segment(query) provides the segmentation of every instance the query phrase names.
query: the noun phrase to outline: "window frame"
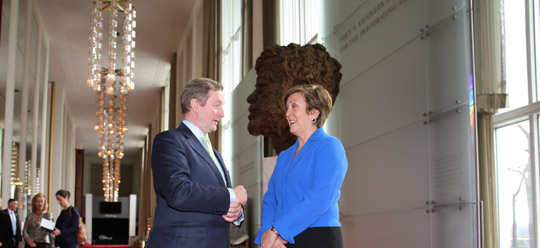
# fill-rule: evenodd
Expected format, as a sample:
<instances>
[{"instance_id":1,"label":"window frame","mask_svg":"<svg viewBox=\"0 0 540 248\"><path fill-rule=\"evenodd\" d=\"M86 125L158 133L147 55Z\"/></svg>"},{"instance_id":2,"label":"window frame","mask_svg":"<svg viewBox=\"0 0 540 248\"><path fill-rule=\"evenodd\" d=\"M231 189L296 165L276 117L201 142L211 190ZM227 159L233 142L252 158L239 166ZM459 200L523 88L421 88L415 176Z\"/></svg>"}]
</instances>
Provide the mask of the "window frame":
<instances>
[{"instance_id":1,"label":"window frame","mask_svg":"<svg viewBox=\"0 0 540 248\"><path fill-rule=\"evenodd\" d=\"M533 243L534 247L539 247L538 239L540 236L540 231L538 227L540 222L539 215L539 198L540 200L539 179L540 179L538 166L539 162L539 133L540 103L538 100L538 85L537 70L539 70L537 59L540 55L540 24L540 15L539 0L526 0L525 5L525 12L526 36L527 70L528 104L514 109L507 110L503 110L499 113L494 115L493 119L494 133L494 138L496 139L497 130L520 122L525 120L529 121L530 138L529 139L529 159L531 168L532 192L533 200L532 207L534 235L534 239ZM498 169L497 160L495 157L495 168ZM500 234L500 223L497 227ZM497 180L497 187L501 187L500 186ZM502 63L508 63L506 60Z\"/></svg>"}]
</instances>

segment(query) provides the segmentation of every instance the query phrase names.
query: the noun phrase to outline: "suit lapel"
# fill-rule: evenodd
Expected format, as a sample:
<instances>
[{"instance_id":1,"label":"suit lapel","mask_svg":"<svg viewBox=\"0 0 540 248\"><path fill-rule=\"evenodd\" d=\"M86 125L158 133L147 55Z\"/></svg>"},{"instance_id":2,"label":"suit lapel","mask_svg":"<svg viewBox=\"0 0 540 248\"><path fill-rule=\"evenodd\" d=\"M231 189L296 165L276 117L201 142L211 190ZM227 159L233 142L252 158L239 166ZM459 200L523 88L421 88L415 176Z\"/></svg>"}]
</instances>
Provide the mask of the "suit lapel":
<instances>
[{"instance_id":1,"label":"suit lapel","mask_svg":"<svg viewBox=\"0 0 540 248\"><path fill-rule=\"evenodd\" d=\"M13 228L13 224L11 218L11 216L8 209L5 209L4 211L8 218L10 226L9 224L9 228L10 228L9 230L11 234ZM17 215L15 215L15 220L17 223Z\"/></svg>"},{"instance_id":2,"label":"suit lapel","mask_svg":"<svg viewBox=\"0 0 540 248\"><path fill-rule=\"evenodd\" d=\"M228 171L225 166L225 164L221 156L217 150L213 148L214 153L219 162L223 172L224 172L225 179L227 183L226 187L232 187L231 184L230 177Z\"/></svg>"},{"instance_id":3,"label":"suit lapel","mask_svg":"<svg viewBox=\"0 0 540 248\"><path fill-rule=\"evenodd\" d=\"M204 159L208 163L206 163L211 169L220 182L225 186L223 183L223 178L220 173L211 157L198 139L184 123L182 123L179 128L180 132L184 134L189 145L195 150L198 155ZM223 161L220 155L213 148L215 156L217 154L218 161L223 165ZM229 182L228 178L226 175L227 182Z\"/></svg>"}]
</instances>

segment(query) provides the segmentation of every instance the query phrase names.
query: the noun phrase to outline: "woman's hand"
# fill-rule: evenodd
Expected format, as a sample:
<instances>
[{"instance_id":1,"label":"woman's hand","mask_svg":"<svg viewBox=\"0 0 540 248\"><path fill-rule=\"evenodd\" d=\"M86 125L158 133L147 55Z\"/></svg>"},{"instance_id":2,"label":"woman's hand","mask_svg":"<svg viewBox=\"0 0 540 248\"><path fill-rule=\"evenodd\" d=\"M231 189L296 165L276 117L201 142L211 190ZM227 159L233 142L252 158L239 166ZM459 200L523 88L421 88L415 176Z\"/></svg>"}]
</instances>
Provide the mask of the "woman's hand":
<instances>
[{"instance_id":1,"label":"woman's hand","mask_svg":"<svg viewBox=\"0 0 540 248\"><path fill-rule=\"evenodd\" d=\"M289 242L285 240L280 236L278 239L279 242L281 242L281 246L278 247L287 247L284 245L288 243ZM276 243L278 243L277 241Z\"/></svg>"},{"instance_id":2,"label":"woman's hand","mask_svg":"<svg viewBox=\"0 0 540 248\"><path fill-rule=\"evenodd\" d=\"M36 247L36 245L33 238L29 238L25 240L26 244L31 247Z\"/></svg>"},{"instance_id":3,"label":"woman's hand","mask_svg":"<svg viewBox=\"0 0 540 248\"><path fill-rule=\"evenodd\" d=\"M275 233L269 229L265 232L261 238L261 247L264 248L286 248L285 243L287 243L287 241L285 241L279 236Z\"/></svg>"},{"instance_id":4,"label":"woman's hand","mask_svg":"<svg viewBox=\"0 0 540 248\"><path fill-rule=\"evenodd\" d=\"M289 243L288 242L284 240L279 236L278 237L274 243L274 247L273 245L272 248L286 248L285 244Z\"/></svg>"},{"instance_id":5,"label":"woman's hand","mask_svg":"<svg viewBox=\"0 0 540 248\"><path fill-rule=\"evenodd\" d=\"M61 235L61 231L59 229L55 228L53 232L51 233L56 236L60 236Z\"/></svg>"}]
</instances>

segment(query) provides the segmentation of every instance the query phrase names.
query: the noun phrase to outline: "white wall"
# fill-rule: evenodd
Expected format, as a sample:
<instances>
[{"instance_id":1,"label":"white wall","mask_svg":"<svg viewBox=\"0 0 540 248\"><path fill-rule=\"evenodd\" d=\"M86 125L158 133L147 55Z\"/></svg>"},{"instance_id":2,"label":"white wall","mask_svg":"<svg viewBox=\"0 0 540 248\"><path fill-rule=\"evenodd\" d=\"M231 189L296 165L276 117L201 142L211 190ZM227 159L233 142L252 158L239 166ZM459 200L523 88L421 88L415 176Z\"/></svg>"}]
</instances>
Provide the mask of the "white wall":
<instances>
[{"instance_id":1,"label":"white wall","mask_svg":"<svg viewBox=\"0 0 540 248\"><path fill-rule=\"evenodd\" d=\"M325 31L321 39L332 55L342 63L343 78L341 84L341 91L327 126L329 132L341 139L347 151L349 170L342 188L341 209L345 247L475 247L478 241L474 135L474 103L468 96L473 95L471 78L472 72L468 10L465 1L429 0L371 0L367 1L325 1ZM431 111L435 116L423 115Z\"/></svg>"},{"instance_id":2,"label":"white wall","mask_svg":"<svg viewBox=\"0 0 540 248\"><path fill-rule=\"evenodd\" d=\"M248 200L247 211L249 225L250 239L250 244L252 244L260 226L261 192L261 176L262 156L262 136L254 137L249 134L247 128L249 111L248 110L249 105L246 100L247 98L255 89L256 74L253 68L246 76L233 92L231 120L233 142L232 157L232 161L225 161L226 164L232 164L233 185L244 185L248 194Z\"/></svg>"}]
</instances>

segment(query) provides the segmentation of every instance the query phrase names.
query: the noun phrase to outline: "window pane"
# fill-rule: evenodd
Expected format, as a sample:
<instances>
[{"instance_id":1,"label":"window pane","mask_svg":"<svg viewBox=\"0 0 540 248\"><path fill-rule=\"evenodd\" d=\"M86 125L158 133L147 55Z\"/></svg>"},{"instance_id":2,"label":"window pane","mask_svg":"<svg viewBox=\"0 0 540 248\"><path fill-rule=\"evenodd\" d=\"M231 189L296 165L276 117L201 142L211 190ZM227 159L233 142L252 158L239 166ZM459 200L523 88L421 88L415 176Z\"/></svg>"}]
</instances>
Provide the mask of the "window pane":
<instances>
[{"instance_id":1,"label":"window pane","mask_svg":"<svg viewBox=\"0 0 540 248\"><path fill-rule=\"evenodd\" d=\"M232 13L232 31L234 32L239 29L242 24L241 22L242 16L241 9L242 11L242 5L241 0L233 0L232 10L231 15Z\"/></svg>"},{"instance_id":2,"label":"window pane","mask_svg":"<svg viewBox=\"0 0 540 248\"><path fill-rule=\"evenodd\" d=\"M537 88L536 97L537 102L540 97L540 88L538 84L540 75L537 74L540 73L540 59L539 61L540 55L540 11L539 0L535 0L534 3L535 8L534 9L534 13L535 21L534 19L535 26L534 24L535 30L535 50L536 70L536 90Z\"/></svg>"},{"instance_id":3,"label":"window pane","mask_svg":"<svg viewBox=\"0 0 540 248\"><path fill-rule=\"evenodd\" d=\"M231 31L230 31L232 24L232 20L230 7L231 1L229 0L226 0L222 1L222 14L221 12L222 18L221 25L222 31L221 29L222 35L222 40L223 46L221 47L227 47L230 41L231 35Z\"/></svg>"},{"instance_id":4,"label":"window pane","mask_svg":"<svg viewBox=\"0 0 540 248\"><path fill-rule=\"evenodd\" d=\"M500 243L500 248L511 247L533 247L534 238L532 206L533 204L532 183L529 150L529 120L496 129L497 182L498 188L498 200Z\"/></svg>"},{"instance_id":5,"label":"window pane","mask_svg":"<svg viewBox=\"0 0 540 248\"><path fill-rule=\"evenodd\" d=\"M528 86L527 58L526 27L525 1L504 0L504 17L505 49L506 66L507 92L509 95L509 108L502 110L506 111L524 106L529 103Z\"/></svg>"}]
</instances>

